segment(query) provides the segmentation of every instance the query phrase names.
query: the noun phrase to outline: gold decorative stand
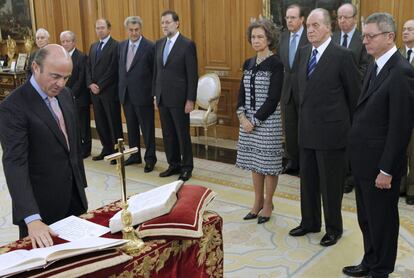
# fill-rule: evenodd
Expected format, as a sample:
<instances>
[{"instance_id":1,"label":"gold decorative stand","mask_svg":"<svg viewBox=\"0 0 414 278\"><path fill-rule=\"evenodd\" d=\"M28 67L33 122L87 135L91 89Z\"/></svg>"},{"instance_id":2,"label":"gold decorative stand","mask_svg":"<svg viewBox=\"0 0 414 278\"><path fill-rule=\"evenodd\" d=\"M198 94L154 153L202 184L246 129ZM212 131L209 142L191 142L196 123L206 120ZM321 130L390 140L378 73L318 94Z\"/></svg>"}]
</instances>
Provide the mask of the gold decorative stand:
<instances>
[{"instance_id":1,"label":"gold decorative stand","mask_svg":"<svg viewBox=\"0 0 414 278\"><path fill-rule=\"evenodd\" d=\"M119 152L103 157L107 161L111 161L116 159L117 164L116 168L120 179L122 196L122 200L121 204L122 210L121 217L123 225L123 239L129 240L127 244L122 248L124 252L130 253L134 253L140 250L144 246L144 242L138 237L132 225L132 215L128 210L128 206L126 192L125 170L124 157L126 155L136 153L138 152L138 148L136 147L125 150L124 145L123 139L119 138L117 141L116 149L117 148Z\"/></svg>"}]
</instances>

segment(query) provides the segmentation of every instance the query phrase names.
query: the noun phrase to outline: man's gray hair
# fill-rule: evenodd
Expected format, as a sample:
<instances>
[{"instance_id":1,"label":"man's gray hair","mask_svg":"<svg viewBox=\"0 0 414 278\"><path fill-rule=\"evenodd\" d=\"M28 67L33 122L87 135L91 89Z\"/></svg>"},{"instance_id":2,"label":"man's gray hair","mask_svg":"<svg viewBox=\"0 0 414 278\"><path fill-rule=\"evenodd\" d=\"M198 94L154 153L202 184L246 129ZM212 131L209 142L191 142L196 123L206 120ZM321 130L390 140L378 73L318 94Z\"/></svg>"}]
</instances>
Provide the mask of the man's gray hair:
<instances>
[{"instance_id":1,"label":"man's gray hair","mask_svg":"<svg viewBox=\"0 0 414 278\"><path fill-rule=\"evenodd\" d=\"M328 10L327 10L323 8L317 8L313 10L312 9L311 14L317 12L322 13L323 17L323 21L324 25L328 26L329 29L331 29L331 18L329 13Z\"/></svg>"},{"instance_id":2,"label":"man's gray hair","mask_svg":"<svg viewBox=\"0 0 414 278\"><path fill-rule=\"evenodd\" d=\"M368 24L373 23L377 25L379 30L382 32L391 32L396 33L396 25L394 20L391 14L387 13L374 13L367 17L366 21L365 19L365 24Z\"/></svg>"},{"instance_id":3,"label":"man's gray hair","mask_svg":"<svg viewBox=\"0 0 414 278\"><path fill-rule=\"evenodd\" d=\"M75 33L69 30L68 30L61 32L60 37L62 37L64 35L69 35L72 40L72 41L76 41L76 37Z\"/></svg>"},{"instance_id":4,"label":"man's gray hair","mask_svg":"<svg viewBox=\"0 0 414 278\"><path fill-rule=\"evenodd\" d=\"M142 19L138 16L130 16L125 19L124 24L125 28L127 28L129 24L139 24L142 29L143 22Z\"/></svg>"},{"instance_id":5,"label":"man's gray hair","mask_svg":"<svg viewBox=\"0 0 414 278\"><path fill-rule=\"evenodd\" d=\"M41 33L45 34L45 35L48 39L50 36L49 32L45 29L43 28L39 28L38 30L37 28L36 35L37 38L37 35Z\"/></svg>"}]
</instances>

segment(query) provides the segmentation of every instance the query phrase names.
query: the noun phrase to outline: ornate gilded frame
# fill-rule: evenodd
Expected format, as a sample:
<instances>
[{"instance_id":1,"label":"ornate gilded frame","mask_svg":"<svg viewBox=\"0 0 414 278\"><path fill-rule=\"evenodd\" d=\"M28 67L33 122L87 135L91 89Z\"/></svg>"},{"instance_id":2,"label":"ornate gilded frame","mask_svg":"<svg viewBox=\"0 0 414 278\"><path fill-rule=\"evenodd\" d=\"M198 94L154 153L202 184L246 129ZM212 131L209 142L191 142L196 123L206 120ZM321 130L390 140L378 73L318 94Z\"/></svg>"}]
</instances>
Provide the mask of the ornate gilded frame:
<instances>
[{"instance_id":1,"label":"ornate gilded frame","mask_svg":"<svg viewBox=\"0 0 414 278\"><path fill-rule=\"evenodd\" d=\"M16 5L20 6L24 9L25 13L14 11L4 14L8 11L3 8L0 12L4 12L1 15L0 28L0 42L4 42L8 35L10 35L12 39L16 40L18 42L24 42L24 36L30 35L34 36L36 28L35 23L34 0L6 0L6 5ZM23 23L20 23L18 19L22 16L22 13L25 17L23 19Z\"/></svg>"}]
</instances>

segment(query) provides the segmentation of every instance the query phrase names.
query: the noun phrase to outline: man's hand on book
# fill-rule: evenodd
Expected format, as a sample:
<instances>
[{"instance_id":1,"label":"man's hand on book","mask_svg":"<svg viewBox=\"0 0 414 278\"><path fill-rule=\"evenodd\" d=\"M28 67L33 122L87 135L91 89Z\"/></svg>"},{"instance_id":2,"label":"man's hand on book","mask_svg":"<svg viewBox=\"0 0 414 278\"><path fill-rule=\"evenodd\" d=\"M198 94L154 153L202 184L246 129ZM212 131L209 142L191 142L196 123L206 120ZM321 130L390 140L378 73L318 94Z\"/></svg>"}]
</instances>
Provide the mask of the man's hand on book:
<instances>
[{"instance_id":1,"label":"man's hand on book","mask_svg":"<svg viewBox=\"0 0 414 278\"><path fill-rule=\"evenodd\" d=\"M27 224L28 229L28 233L32 243L32 247L34 248L41 247L39 248L51 246L53 245L53 241L51 236L57 236L57 234L52 231L49 227L49 226L45 224L41 221L40 220L36 220Z\"/></svg>"}]
</instances>

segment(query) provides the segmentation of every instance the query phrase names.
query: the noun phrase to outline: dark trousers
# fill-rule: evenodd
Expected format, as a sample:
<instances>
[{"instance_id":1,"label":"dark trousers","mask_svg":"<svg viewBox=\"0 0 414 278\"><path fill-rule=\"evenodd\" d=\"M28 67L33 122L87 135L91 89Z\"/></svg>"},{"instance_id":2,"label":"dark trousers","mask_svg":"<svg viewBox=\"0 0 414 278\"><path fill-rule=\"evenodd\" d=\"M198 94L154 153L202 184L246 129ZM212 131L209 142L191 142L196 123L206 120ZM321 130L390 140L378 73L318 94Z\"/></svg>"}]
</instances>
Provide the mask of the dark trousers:
<instances>
[{"instance_id":1,"label":"dark trousers","mask_svg":"<svg viewBox=\"0 0 414 278\"><path fill-rule=\"evenodd\" d=\"M282 103L281 107L283 115L283 120L285 136L285 155L293 164L293 166L299 166L299 157L298 134L298 122L299 118L298 117L299 101L292 91L291 93L292 95L287 103Z\"/></svg>"},{"instance_id":2,"label":"dark trousers","mask_svg":"<svg viewBox=\"0 0 414 278\"><path fill-rule=\"evenodd\" d=\"M127 96L123 106L125 114L128 131L129 148L138 147L139 150L137 154L141 159L140 146L140 128L142 133L146 149L144 159L146 163L155 164L157 160L156 155L155 131L154 118L154 109L153 105L147 106L138 106L134 105L129 101Z\"/></svg>"},{"instance_id":3,"label":"dark trousers","mask_svg":"<svg viewBox=\"0 0 414 278\"><path fill-rule=\"evenodd\" d=\"M182 171L193 171L193 158L190 131L190 127L189 114L185 114L184 107L171 107L159 106L159 110L162 130L165 153L169 166L175 168L181 168Z\"/></svg>"},{"instance_id":4,"label":"dark trousers","mask_svg":"<svg viewBox=\"0 0 414 278\"><path fill-rule=\"evenodd\" d=\"M83 155L92 153L91 152L92 143L91 136L90 115L90 106L81 106L77 105L76 109L77 108L79 123L81 141L81 145L82 153Z\"/></svg>"},{"instance_id":5,"label":"dark trousers","mask_svg":"<svg viewBox=\"0 0 414 278\"><path fill-rule=\"evenodd\" d=\"M300 153L300 158L301 180L300 186L301 196L301 209L302 219L301 226L307 229L315 230L321 228L321 197L322 195L323 209L326 228L326 233L338 235L342 234L343 230L343 225L342 221L341 208L343 192L343 184L345 176L345 168L346 162L345 153L345 149L333 150L318 150L301 148Z\"/></svg>"},{"instance_id":6,"label":"dark trousers","mask_svg":"<svg viewBox=\"0 0 414 278\"><path fill-rule=\"evenodd\" d=\"M121 116L120 103L112 100L108 100L98 96L93 95L92 99L96 128L101 142L103 146L102 154L109 154L114 152L114 146L117 142L117 138L123 138Z\"/></svg>"},{"instance_id":7,"label":"dark trousers","mask_svg":"<svg viewBox=\"0 0 414 278\"><path fill-rule=\"evenodd\" d=\"M375 181L355 177L356 184L355 189L357 208L357 212L359 225L362 232L364 245L364 255L362 263L370 269L370 274L387 277L386 275L393 272L397 254L398 239L399 231L399 217L398 206L400 177L393 177L391 189L380 189L375 187Z\"/></svg>"},{"instance_id":8,"label":"dark trousers","mask_svg":"<svg viewBox=\"0 0 414 278\"><path fill-rule=\"evenodd\" d=\"M83 205L77 188L75 183L73 183L72 186L72 192L71 201L69 207L65 216L66 217L73 215L78 216L86 212L86 207L85 209ZM28 236L28 230L27 226L24 222L24 219L21 224L18 225L19 229L19 239L21 239ZM43 223L49 225L61 219L47 220L49 219L42 219Z\"/></svg>"}]
</instances>

